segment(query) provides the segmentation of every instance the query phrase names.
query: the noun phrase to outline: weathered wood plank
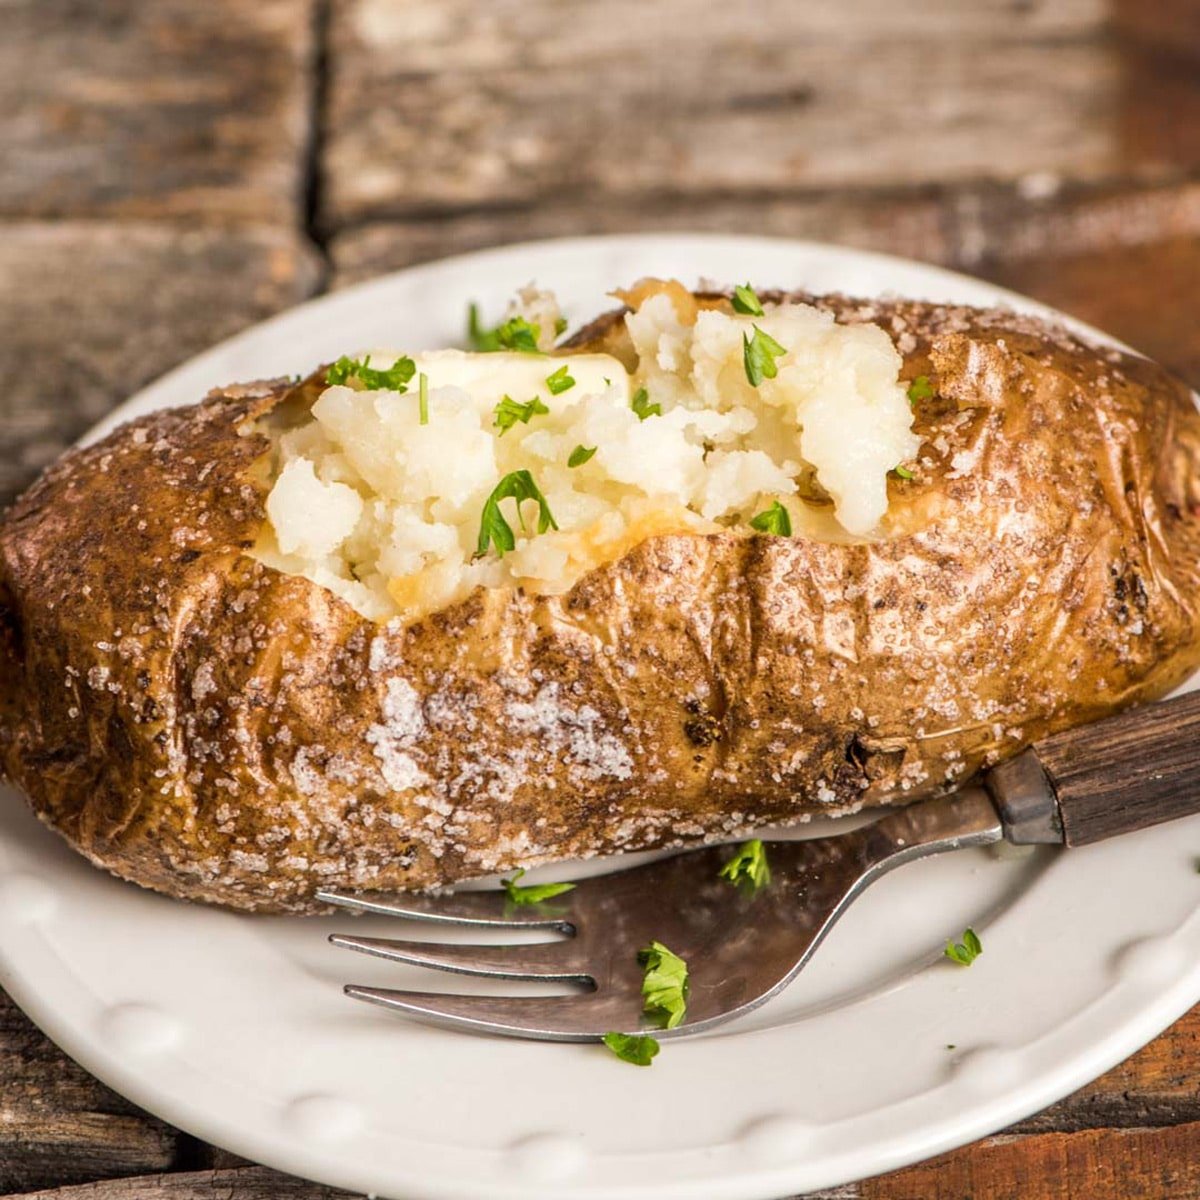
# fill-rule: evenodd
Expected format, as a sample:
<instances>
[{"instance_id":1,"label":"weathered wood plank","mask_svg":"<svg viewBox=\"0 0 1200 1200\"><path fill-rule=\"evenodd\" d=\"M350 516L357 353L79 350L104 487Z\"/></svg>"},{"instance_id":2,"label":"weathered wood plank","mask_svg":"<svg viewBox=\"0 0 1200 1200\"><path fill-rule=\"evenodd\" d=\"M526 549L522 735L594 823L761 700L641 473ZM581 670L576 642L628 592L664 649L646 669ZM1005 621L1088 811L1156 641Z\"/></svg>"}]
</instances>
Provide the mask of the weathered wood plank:
<instances>
[{"instance_id":1,"label":"weathered wood plank","mask_svg":"<svg viewBox=\"0 0 1200 1200\"><path fill-rule=\"evenodd\" d=\"M181 1136L104 1087L54 1047L0 991L0 1194L167 1169L176 1161Z\"/></svg>"},{"instance_id":2,"label":"weathered wood plank","mask_svg":"<svg viewBox=\"0 0 1200 1200\"><path fill-rule=\"evenodd\" d=\"M189 215L205 218L233 216L299 222L308 138L314 0L204 0L154 0L145 4L123 0L11 0L3 5L4 32L0 40L0 140L5 168L0 173L0 215Z\"/></svg>"},{"instance_id":3,"label":"weathered wood plank","mask_svg":"<svg viewBox=\"0 0 1200 1200\"><path fill-rule=\"evenodd\" d=\"M647 7L638 0L497 0L482 10L470 0L418 0L400 7L386 0L349 0L335 10L325 160L327 226L381 216L577 199L596 210L616 197L746 196L844 186L879 186L1015 179L1046 170L1083 181L1182 171L1199 160L1195 133L1177 133L1172 144L1128 134L1148 112L1161 124L1165 118L1128 79L1131 50L1107 35L1105 3L951 5L941 0L898 6L871 0L806 4L766 0L725 7L670 0ZM1172 125L1187 128L1200 114L1200 83L1192 78L1173 92Z\"/></svg>"},{"instance_id":4,"label":"weathered wood plank","mask_svg":"<svg viewBox=\"0 0 1200 1200\"><path fill-rule=\"evenodd\" d=\"M102 1183L61 1187L29 1193L9 1200L236 1200L338 1200L353 1195L347 1192L308 1182L260 1167L239 1169L148 1175Z\"/></svg>"},{"instance_id":5,"label":"weathered wood plank","mask_svg":"<svg viewBox=\"0 0 1200 1200\"><path fill-rule=\"evenodd\" d=\"M1128 1130L1092 1130L1076 1133L992 1138L922 1164L860 1184L857 1200L1112 1200L1200 1200L1200 1124L1192 1123L1169 1128Z\"/></svg>"},{"instance_id":6,"label":"weathered wood plank","mask_svg":"<svg viewBox=\"0 0 1200 1200\"><path fill-rule=\"evenodd\" d=\"M313 251L298 234L263 228L188 230L152 223L16 222L0 226L0 373L6 381L0 412L0 507L44 465L122 399L169 368L224 337L310 295L320 285L321 269Z\"/></svg>"}]
</instances>

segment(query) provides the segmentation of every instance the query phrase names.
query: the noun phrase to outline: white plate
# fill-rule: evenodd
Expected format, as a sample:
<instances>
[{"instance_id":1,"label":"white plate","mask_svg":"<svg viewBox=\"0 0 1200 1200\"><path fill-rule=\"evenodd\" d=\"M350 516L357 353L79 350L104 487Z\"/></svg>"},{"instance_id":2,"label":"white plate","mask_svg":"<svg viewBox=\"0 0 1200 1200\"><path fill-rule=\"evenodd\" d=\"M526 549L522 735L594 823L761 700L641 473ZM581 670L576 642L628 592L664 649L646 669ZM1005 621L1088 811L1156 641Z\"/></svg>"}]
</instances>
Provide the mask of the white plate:
<instances>
[{"instance_id":1,"label":"white plate","mask_svg":"<svg viewBox=\"0 0 1200 1200\"><path fill-rule=\"evenodd\" d=\"M1200 882L1191 863L1200 846L1200 817L1070 853L1012 857L972 851L908 867L879 883L848 915L797 982L775 1001L732 1027L666 1046L650 1070L624 1065L599 1047L495 1040L432 1029L341 998L344 980L438 987L428 974L347 955L326 946L325 935L346 921L248 917L172 902L101 875L39 826L13 794L0 795L0 983L51 1037L101 1080L172 1124L251 1159L326 1183L406 1200L637 1197L766 1200L891 1170L994 1131L1052 1102L1124 1058L1200 1000ZM1039 307L977 281L878 255L797 242L674 235L571 240L507 248L415 268L305 305L230 340L146 388L106 422L197 399L211 384L305 369L345 351L384 342L415 349L458 341L469 298L496 316L512 290L532 278L557 290L575 320L603 309L605 288L652 274L877 294L890 291L947 300ZM985 953L968 971L941 960L940 946L970 923L981 931Z\"/></svg>"}]
</instances>

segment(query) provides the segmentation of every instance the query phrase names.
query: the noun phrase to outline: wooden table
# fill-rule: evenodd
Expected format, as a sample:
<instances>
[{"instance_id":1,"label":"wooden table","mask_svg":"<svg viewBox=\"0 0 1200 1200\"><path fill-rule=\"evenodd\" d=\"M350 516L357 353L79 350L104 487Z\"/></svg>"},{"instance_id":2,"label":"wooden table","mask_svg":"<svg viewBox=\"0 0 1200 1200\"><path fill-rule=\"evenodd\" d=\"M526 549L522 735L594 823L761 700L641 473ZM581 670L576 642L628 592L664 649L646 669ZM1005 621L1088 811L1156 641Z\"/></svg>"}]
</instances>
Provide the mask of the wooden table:
<instances>
[{"instance_id":1,"label":"wooden table","mask_svg":"<svg viewBox=\"0 0 1200 1200\"><path fill-rule=\"evenodd\" d=\"M740 0L164 0L5 0L0 6L0 502L11 498L39 468L124 396L216 340L318 292L449 252L546 235L644 229L705 229L826 239L947 264L1041 297L1122 337L1200 384L1200 4L1189 0ZM1007 1133L903 1172L825 1193L826 1200L1131 1200L1200 1199L1200 1010L1106 1077ZM138 1111L71 1064L0 994L0 1193L74 1200L324 1197L335 1193L240 1162Z\"/></svg>"}]
</instances>

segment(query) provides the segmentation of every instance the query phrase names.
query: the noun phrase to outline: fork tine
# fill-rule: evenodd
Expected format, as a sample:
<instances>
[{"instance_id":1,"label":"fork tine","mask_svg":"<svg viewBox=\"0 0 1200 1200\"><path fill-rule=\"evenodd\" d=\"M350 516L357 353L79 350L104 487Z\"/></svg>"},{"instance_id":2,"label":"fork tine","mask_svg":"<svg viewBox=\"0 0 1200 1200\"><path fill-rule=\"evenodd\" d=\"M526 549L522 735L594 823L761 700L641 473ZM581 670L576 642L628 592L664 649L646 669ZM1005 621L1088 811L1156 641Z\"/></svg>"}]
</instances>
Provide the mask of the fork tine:
<instances>
[{"instance_id":1,"label":"fork tine","mask_svg":"<svg viewBox=\"0 0 1200 1200\"><path fill-rule=\"evenodd\" d=\"M328 940L335 946L402 963L471 975L513 979L538 979L565 980L590 978L576 946L569 942L499 946L459 945L340 935L334 934Z\"/></svg>"},{"instance_id":2,"label":"fork tine","mask_svg":"<svg viewBox=\"0 0 1200 1200\"><path fill-rule=\"evenodd\" d=\"M319 891L315 898L324 903L362 913L449 924L498 928L540 928L568 930L573 926L567 904L556 900L546 904L523 907L508 903L503 892L464 892L441 896L414 894L391 900L371 899L367 896L333 891ZM569 901L569 893L562 900Z\"/></svg>"},{"instance_id":3,"label":"fork tine","mask_svg":"<svg viewBox=\"0 0 1200 1200\"><path fill-rule=\"evenodd\" d=\"M613 1029L637 1029L640 1023L639 1004L626 997L597 994L543 997L516 997L452 994L392 990L349 985L344 990L348 996L424 1019L452 1029L556 1041L598 1041L606 1031Z\"/></svg>"}]
</instances>

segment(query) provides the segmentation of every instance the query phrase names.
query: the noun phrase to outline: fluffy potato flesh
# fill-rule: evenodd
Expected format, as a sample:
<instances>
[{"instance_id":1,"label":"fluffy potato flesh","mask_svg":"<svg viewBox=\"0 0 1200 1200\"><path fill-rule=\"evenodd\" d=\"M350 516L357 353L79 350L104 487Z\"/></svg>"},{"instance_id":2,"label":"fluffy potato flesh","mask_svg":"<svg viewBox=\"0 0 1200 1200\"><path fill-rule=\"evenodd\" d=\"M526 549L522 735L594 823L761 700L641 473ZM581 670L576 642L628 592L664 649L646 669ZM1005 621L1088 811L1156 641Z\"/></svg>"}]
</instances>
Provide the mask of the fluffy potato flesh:
<instances>
[{"instance_id":1,"label":"fluffy potato flesh","mask_svg":"<svg viewBox=\"0 0 1200 1200\"><path fill-rule=\"evenodd\" d=\"M737 836L751 827L919 798L949 789L1049 732L1164 693L1200 660L1200 420L1189 392L1148 361L1083 344L1059 329L1012 314L905 302L771 296L759 325L782 345L824 344L784 403L744 394L731 358L746 331L726 296L652 286L575 336L562 359L526 358L541 371L587 353L622 363L664 411L641 422L595 385L568 427L571 392L545 397L549 413L499 438L487 424L487 403L430 395L430 425L421 428L410 391L388 399L314 379L223 389L192 408L152 414L59 461L0 521L0 765L45 822L100 867L175 896L259 911L314 911L319 888L421 889L540 862ZM520 538L502 559L469 561L470 531L489 480L519 461L556 501L567 566L536 564L553 531ZM608 421L637 440L717 419L710 452L678 432L671 445L700 469L647 473ZM383 504L391 530L348 561L387 580L386 622L342 596L349 582L384 595L342 567L368 512ZM419 580L444 557L463 570L513 570L425 614L426 584L393 595L398 580ZM881 420L879 437L860 438L872 388L892 398L919 377L911 430L901 413ZM764 453L788 481L716 480L722 453ZM594 421L596 431L595 486L579 486L558 457ZM755 534L743 518L773 495L795 513L794 537ZM456 454L439 476L420 441L454 428ZM893 439L920 441L905 478L888 473ZM273 537L300 569L280 570L262 549ZM393 450L416 456L397 478ZM605 509L576 521L571 504ZM780 359L775 384L801 364ZM408 422L391 443L389 420Z\"/></svg>"},{"instance_id":2,"label":"fluffy potato flesh","mask_svg":"<svg viewBox=\"0 0 1200 1200\"><path fill-rule=\"evenodd\" d=\"M267 510L271 527L259 550L265 562L328 587L368 617L413 619L462 599L477 587L519 586L539 594L562 594L591 569L618 557L650 533L751 531L750 520L777 504L785 506L790 526L847 538L883 536L889 471L913 458L919 446L896 348L877 324L845 325L808 304L777 303L754 316L678 303L679 285L643 289L641 306L625 318L637 361L632 373L613 355L583 353L561 358L536 353L444 351L413 356L413 374L405 390L367 389L356 378L324 391L301 426L281 434ZM489 497L504 478L529 471L555 524L542 529L536 502L509 497L500 503L500 517L513 533L515 547L478 549ZM746 362L760 344L775 348L762 375ZM364 358L377 367L391 366L401 355L376 350ZM818 497L814 504L799 495L803 480Z\"/></svg>"}]
</instances>

